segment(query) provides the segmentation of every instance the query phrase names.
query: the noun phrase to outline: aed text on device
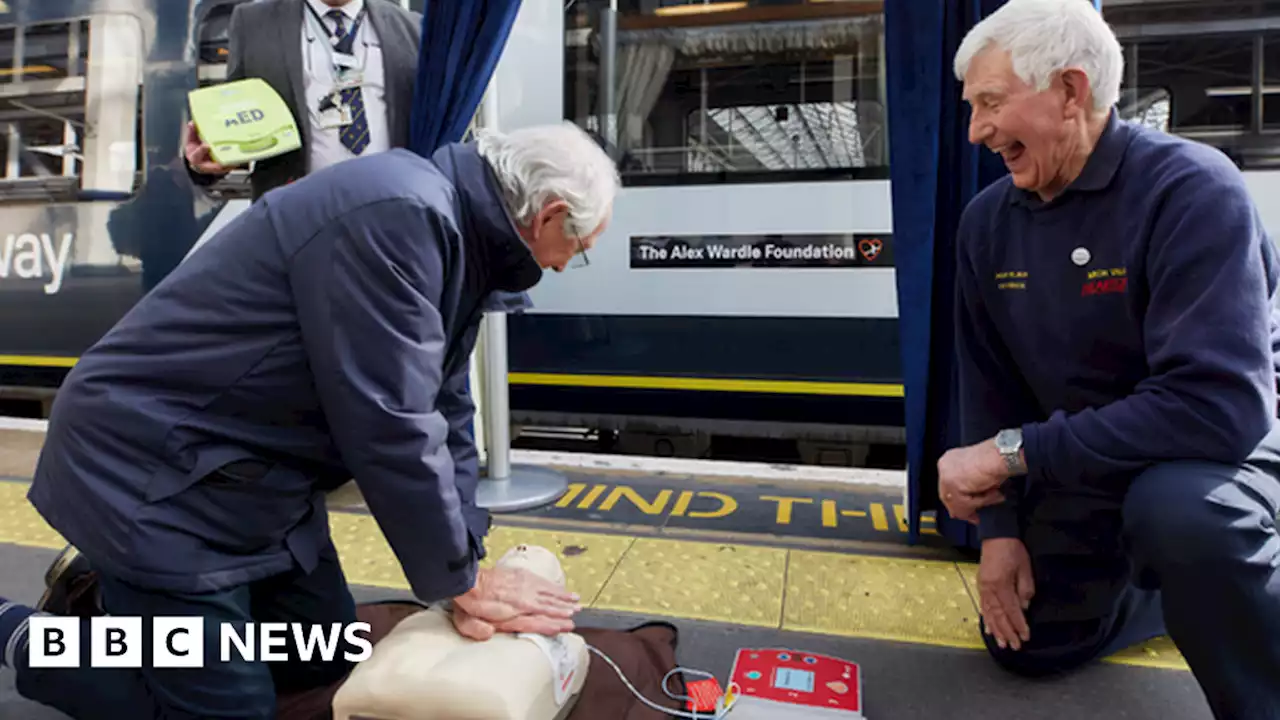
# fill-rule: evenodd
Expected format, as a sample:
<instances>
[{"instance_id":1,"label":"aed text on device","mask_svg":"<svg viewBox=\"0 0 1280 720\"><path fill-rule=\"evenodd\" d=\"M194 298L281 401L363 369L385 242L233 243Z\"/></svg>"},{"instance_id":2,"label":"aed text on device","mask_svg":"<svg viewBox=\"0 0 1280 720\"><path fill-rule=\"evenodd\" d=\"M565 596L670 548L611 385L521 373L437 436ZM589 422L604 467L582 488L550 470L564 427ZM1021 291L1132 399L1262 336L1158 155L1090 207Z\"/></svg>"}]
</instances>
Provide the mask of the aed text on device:
<instances>
[{"instance_id":1,"label":"aed text on device","mask_svg":"<svg viewBox=\"0 0 1280 720\"><path fill-rule=\"evenodd\" d=\"M33 668L75 668L85 665L83 649L88 648L88 667L119 668L140 668L144 665L157 668L201 668L211 662L285 662L291 659L333 661L339 657L349 662L361 662L371 656L370 625L362 622L317 624L297 623L218 623L216 637L207 637L211 625L203 617L155 617L150 620L150 632L144 632L144 619L140 617L110 616L90 618L87 624L81 618L36 615L30 618L28 636L28 665Z\"/></svg>"},{"instance_id":2,"label":"aed text on device","mask_svg":"<svg viewBox=\"0 0 1280 720\"><path fill-rule=\"evenodd\" d=\"M251 109L239 111L226 117L225 122L225 127L232 127L250 124L261 121L265 118L265 113L259 109Z\"/></svg>"}]
</instances>

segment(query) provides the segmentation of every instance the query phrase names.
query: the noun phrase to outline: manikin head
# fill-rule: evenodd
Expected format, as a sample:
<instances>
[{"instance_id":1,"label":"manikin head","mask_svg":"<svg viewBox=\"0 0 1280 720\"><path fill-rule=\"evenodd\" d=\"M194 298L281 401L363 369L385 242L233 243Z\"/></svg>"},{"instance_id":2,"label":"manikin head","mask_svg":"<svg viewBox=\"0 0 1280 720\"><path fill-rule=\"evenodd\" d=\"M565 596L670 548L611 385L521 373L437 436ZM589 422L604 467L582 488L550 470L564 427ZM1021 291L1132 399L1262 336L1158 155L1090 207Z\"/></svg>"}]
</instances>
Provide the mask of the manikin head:
<instances>
[{"instance_id":1,"label":"manikin head","mask_svg":"<svg viewBox=\"0 0 1280 720\"><path fill-rule=\"evenodd\" d=\"M1089 0L1011 0L974 27L963 40L955 58L954 73L964 86L964 99L971 105L970 143L984 145L1002 156L1017 187L1039 194L1046 201L1056 196L1079 175L1108 121L1110 110L1118 101L1124 62L1120 42Z\"/></svg>"},{"instance_id":2,"label":"manikin head","mask_svg":"<svg viewBox=\"0 0 1280 720\"><path fill-rule=\"evenodd\" d=\"M620 183L616 165L598 143L576 125L567 123L534 127L503 133L480 132L477 136L477 149L492 168L502 188L509 212L521 236L532 252L540 267L562 271L576 258L585 263L587 254L606 227Z\"/></svg>"},{"instance_id":3,"label":"manikin head","mask_svg":"<svg viewBox=\"0 0 1280 720\"><path fill-rule=\"evenodd\" d=\"M565 573L555 553L545 547L532 545L517 545L508 550L495 564L498 567L517 568L526 570L544 579L562 586L566 586L567 580Z\"/></svg>"}]
</instances>

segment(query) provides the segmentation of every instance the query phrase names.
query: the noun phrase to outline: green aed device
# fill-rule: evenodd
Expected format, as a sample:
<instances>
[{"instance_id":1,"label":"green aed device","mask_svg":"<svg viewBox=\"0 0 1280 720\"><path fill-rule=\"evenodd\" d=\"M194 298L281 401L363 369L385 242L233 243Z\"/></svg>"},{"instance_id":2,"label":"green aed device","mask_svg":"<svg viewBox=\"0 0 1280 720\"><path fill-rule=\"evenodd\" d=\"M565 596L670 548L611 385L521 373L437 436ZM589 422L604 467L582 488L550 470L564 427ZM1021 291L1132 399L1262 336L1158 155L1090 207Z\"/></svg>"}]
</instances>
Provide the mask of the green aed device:
<instances>
[{"instance_id":1,"label":"green aed device","mask_svg":"<svg viewBox=\"0 0 1280 720\"><path fill-rule=\"evenodd\" d=\"M264 81L258 78L248 78L198 89L188 94L191 117L202 139L209 145L213 160L224 166L239 166L291 152L301 147L301 138L295 119L283 99Z\"/></svg>"}]
</instances>

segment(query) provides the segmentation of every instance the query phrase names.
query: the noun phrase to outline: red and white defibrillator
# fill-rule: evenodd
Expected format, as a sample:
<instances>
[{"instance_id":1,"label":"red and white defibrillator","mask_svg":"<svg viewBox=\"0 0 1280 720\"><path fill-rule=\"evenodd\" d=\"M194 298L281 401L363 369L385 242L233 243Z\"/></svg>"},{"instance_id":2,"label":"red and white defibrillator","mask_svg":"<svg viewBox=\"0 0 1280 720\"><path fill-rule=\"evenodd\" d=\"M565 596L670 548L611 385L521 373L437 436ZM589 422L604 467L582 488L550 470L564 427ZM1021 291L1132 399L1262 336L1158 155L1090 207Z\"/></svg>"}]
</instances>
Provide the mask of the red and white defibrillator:
<instances>
[{"instance_id":1,"label":"red and white defibrillator","mask_svg":"<svg viewBox=\"0 0 1280 720\"><path fill-rule=\"evenodd\" d=\"M859 666L855 663L819 654L779 649L740 649L736 655L730 678L730 691L724 699L729 708L724 717L728 720L865 720L862 710L862 691Z\"/></svg>"}]
</instances>

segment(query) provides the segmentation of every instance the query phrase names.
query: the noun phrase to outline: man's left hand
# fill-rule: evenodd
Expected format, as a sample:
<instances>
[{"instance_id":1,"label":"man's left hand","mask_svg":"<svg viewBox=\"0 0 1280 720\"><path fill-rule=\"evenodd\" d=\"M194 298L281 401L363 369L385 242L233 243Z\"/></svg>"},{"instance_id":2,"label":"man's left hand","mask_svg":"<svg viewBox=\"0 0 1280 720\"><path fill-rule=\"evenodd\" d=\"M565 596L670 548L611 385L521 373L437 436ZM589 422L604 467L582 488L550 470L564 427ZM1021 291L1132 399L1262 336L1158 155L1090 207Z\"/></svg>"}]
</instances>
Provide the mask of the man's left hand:
<instances>
[{"instance_id":1,"label":"man's left hand","mask_svg":"<svg viewBox=\"0 0 1280 720\"><path fill-rule=\"evenodd\" d=\"M495 622L489 622L467 612L455 603L451 618L455 627L460 635L478 641L486 641L498 633L510 633L515 634L526 633L553 636L574 630L574 624L572 620L536 615L520 615Z\"/></svg>"},{"instance_id":2,"label":"man's left hand","mask_svg":"<svg viewBox=\"0 0 1280 720\"><path fill-rule=\"evenodd\" d=\"M977 512L980 508L1002 502L1004 497L1000 490L1002 483L1010 477L1008 469L993 441L989 440L971 446L949 450L938 460L939 496L951 516L974 524L978 522Z\"/></svg>"},{"instance_id":3,"label":"man's left hand","mask_svg":"<svg viewBox=\"0 0 1280 720\"><path fill-rule=\"evenodd\" d=\"M551 635L574 630L573 617L581 608L578 595L521 568L496 567L479 570L475 587L454 599L453 622L460 634L476 640L486 640L496 632L531 633Z\"/></svg>"}]
</instances>

